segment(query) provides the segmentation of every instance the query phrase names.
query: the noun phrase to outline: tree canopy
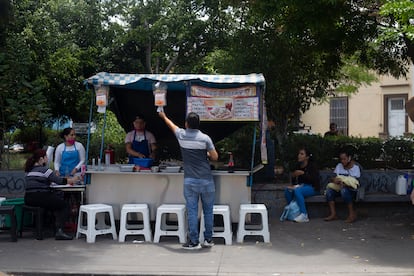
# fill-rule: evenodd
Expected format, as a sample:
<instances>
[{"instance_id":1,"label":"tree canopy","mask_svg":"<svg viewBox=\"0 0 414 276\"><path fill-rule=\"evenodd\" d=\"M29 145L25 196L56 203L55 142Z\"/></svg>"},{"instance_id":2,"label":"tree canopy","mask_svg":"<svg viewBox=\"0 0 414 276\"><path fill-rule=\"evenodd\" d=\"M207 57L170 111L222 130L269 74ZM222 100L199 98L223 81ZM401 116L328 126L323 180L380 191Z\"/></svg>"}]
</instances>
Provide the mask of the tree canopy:
<instances>
[{"instance_id":1,"label":"tree canopy","mask_svg":"<svg viewBox=\"0 0 414 276\"><path fill-rule=\"evenodd\" d=\"M106 1L102 0L30 0L14 1L0 0L0 82L1 130L6 131L15 127L22 127L35 123L41 125L55 118L70 118L77 122L87 121L89 109L89 96L82 85L84 79L100 71L127 73L208 73L241 74L256 72L263 73L266 79L266 99L269 118L276 121L277 133L281 140L287 132L290 125L297 123L300 114L308 109L312 103L340 91L356 91L348 86L356 86L375 80L366 73L369 69L382 74L404 76L413 57L414 17L414 4L410 0L392 1L371 1L318 0L305 2L300 0L256 1L210 0L141 0L137 1L123 0Z\"/></svg>"}]
</instances>

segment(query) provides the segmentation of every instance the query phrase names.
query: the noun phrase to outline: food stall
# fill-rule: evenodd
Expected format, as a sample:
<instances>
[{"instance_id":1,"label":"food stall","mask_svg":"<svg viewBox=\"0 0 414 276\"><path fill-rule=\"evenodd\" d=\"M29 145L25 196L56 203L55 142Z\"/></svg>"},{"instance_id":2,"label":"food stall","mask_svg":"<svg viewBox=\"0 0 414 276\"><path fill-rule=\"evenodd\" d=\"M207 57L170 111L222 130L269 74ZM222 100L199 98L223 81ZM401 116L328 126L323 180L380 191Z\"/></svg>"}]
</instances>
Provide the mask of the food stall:
<instances>
[{"instance_id":1,"label":"food stall","mask_svg":"<svg viewBox=\"0 0 414 276\"><path fill-rule=\"evenodd\" d=\"M249 123L260 124L263 133L266 127L266 114L264 100L264 89L265 81L262 74L237 75L215 75L155 74L117 74L101 72L85 80L85 84L94 91L92 99L98 107L98 111L105 112L108 106L115 114L120 124L126 132L130 130L131 123L137 114L141 114L145 117L147 128L154 134L158 141L175 141L175 137L158 115L154 102L155 94L153 85L161 83L166 84L166 106L163 107L167 115L178 125L183 127L185 119L187 113L192 112L199 114L201 122L200 129L207 134L216 142L229 135L239 128ZM155 172L148 170L134 172L127 167L117 164L104 165L92 167L89 162L87 172L90 177L90 183L86 190L86 202L91 203L105 203L113 206L116 219L118 216L123 203L146 203L150 206L151 220L155 219L156 208L162 204L170 204L184 203L183 190L183 172L163 170ZM228 204L231 209L231 218L233 222L237 222L239 204L251 202L251 194L252 174L263 165L255 166L254 161L256 132L253 135L251 167L243 170L236 170L230 173L225 170L212 170L216 187L216 204ZM267 163L267 155L264 135L261 135L261 163ZM104 146L102 139L101 152L101 160ZM87 156L88 161L89 138L88 137Z\"/></svg>"}]
</instances>

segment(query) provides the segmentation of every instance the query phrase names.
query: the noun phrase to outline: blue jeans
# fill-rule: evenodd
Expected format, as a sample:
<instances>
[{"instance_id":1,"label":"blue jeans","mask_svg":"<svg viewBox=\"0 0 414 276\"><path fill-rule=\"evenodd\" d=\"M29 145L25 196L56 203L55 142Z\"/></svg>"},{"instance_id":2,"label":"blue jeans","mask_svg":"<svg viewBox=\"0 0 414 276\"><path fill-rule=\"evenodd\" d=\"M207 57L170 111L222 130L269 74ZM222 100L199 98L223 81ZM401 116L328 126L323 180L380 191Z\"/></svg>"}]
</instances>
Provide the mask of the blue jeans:
<instances>
[{"instance_id":1,"label":"blue jeans","mask_svg":"<svg viewBox=\"0 0 414 276\"><path fill-rule=\"evenodd\" d=\"M213 231L213 208L215 200L215 187L213 179L208 180L206 179L184 178L184 195L186 202L187 213L189 230L189 237L192 243L199 243L198 211L198 206L199 198L201 198L205 224L205 230L204 235L205 239L211 239Z\"/></svg>"},{"instance_id":2,"label":"blue jeans","mask_svg":"<svg viewBox=\"0 0 414 276\"><path fill-rule=\"evenodd\" d=\"M339 192L329 188L326 191L326 198L328 202L330 201L334 201L336 197L337 197L341 196L346 204L348 204L352 203L354 198L355 198L357 191L353 189L347 187L343 187Z\"/></svg>"},{"instance_id":3,"label":"blue jeans","mask_svg":"<svg viewBox=\"0 0 414 276\"><path fill-rule=\"evenodd\" d=\"M315 195L316 193L314 189L311 185L307 184L302 184L302 185L294 189L285 188L285 198L288 204L294 199L296 200L300 209L301 213L306 214L307 214L307 212L304 198L307 197Z\"/></svg>"}]
</instances>

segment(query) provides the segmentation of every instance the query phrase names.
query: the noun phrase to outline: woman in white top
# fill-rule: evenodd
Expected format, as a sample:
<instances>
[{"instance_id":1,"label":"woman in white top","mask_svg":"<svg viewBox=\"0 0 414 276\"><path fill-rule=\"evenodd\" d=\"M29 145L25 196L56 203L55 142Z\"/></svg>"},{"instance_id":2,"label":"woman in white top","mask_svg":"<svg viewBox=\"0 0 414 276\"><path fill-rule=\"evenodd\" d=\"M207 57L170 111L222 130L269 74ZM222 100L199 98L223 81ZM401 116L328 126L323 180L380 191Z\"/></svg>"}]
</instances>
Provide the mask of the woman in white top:
<instances>
[{"instance_id":1,"label":"woman in white top","mask_svg":"<svg viewBox=\"0 0 414 276\"><path fill-rule=\"evenodd\" d=\"M341 196L343 200L347 205L349 214L345 222L351 223L356 220L356 213L353 207L353 200L356 196L357 190L352 187L348 186L345 182L336 176L332 181L332 182L339 185L340 189L336 190L332 188L327 188L326 193L326 197L329 207L330 211L330 215L324 219L327 221L337 220L335 204L335 198ZM352 177L356 179L360 177L361 173L360 168L355 162L350 154L344 150L339 153L340 164L339 162L333 172L338 176L345 176Z\"/></svg>"},{"instance_id":2,"label":"woman in white top","mask_svg":"<svg viewBox=\"0 0 414 276\"><path fill-rule=\"evenodd\" d=\"M55 151L54 166L55 172L57 176L61 176L65 177L70 176L74 176L76 172L78 172L83 164L85 163L85 148L81 143L76 141L76 134L74 128L65 128L60 135L64 142L58 145Z\"/></svg>"}]
</instances>

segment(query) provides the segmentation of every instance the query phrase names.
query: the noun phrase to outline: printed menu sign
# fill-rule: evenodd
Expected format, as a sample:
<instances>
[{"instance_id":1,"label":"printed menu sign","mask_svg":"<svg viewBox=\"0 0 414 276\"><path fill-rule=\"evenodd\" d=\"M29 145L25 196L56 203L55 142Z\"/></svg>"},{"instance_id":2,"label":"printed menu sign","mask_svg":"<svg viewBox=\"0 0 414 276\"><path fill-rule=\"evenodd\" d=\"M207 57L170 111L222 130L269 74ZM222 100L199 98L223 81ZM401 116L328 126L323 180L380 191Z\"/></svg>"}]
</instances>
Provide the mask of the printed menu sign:
<instances>
[{"instance_id":1,"label":"printed menu sign","mask_svg":"<svg viewBox=\"0 0 414 276\"><path fill-rule=\"evenodd\" d=\"M259 121L259 99L256 92L256 86L246 86L237 88L225 89L218 89L195 86L191 86L190 94L187 98L187 113L194 112L200 116L200 120L207 121Z\"/></svg>"}]
</instances>

